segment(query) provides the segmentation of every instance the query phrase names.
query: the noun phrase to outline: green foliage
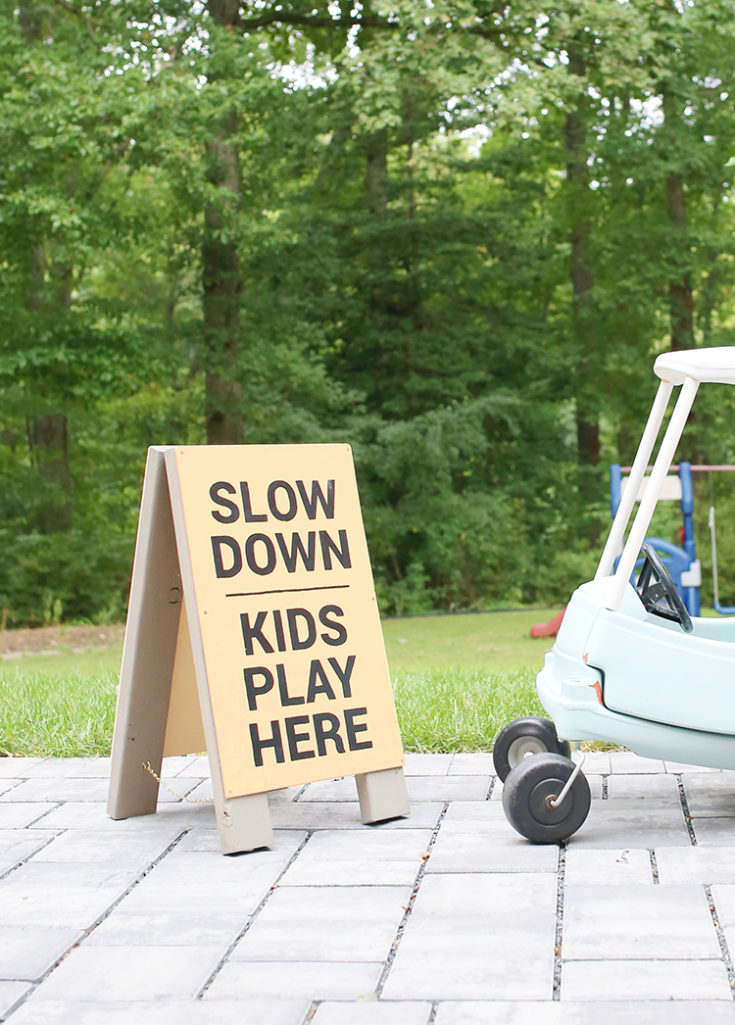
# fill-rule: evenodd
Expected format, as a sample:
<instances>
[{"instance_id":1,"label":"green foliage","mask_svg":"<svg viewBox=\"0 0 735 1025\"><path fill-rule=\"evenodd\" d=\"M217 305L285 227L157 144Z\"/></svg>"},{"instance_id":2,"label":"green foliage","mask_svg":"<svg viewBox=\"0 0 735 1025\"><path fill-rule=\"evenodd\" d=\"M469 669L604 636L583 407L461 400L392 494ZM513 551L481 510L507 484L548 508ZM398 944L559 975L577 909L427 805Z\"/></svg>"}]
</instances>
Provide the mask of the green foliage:
<instances>
[{"instance_id":1,"label":"green foliage","mask_svg":"<svg viewBox=\"0 0 735 1025\"><path fill-rule=\"evenodd\" d=\"M735 32L726 0L648 3L641 0L569 0L489 7L478 0L364 4L240 3L238 18L227 26L218 5L140 0L121 5L29 4L0 12L0 260L4 290L0 318L0 607L7 623L113 618L124 614L143 462L147 444L207 442L213 416L231 415L243 442L349 441L354 449L378 593L384 610L402 613L538 601L560 603L594 567L597 543L608 522L605 462L628 462L653 392L649 366L657 353L686 338L705 345L730 341L735 277L732 98ZM704 398L686 455L699 461L731 461L731 397Z\"/></svg>"}]
</instances>

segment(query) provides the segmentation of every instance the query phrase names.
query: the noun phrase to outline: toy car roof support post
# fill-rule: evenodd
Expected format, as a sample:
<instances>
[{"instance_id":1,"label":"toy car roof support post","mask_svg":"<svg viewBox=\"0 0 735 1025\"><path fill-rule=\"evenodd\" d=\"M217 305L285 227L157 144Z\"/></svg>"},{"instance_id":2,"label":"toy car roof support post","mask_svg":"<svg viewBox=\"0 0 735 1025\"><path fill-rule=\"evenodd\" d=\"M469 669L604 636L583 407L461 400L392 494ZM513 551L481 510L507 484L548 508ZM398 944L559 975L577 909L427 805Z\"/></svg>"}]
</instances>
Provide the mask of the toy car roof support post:
<instances>
[{"instance_id":1,"label":"toy car roof support post","mask_svg":"<svg viewBox=\"0 0 735 1025\"><path fill-rule=\"evenodd\" d=\"M699 380L686 376L683 381L680 393L659 449L647 487L632 525L615 574L615 581L607 607L613 611L618 609L652 518L663 482L673 461L677 446L699 387ZM648 463L648 455L639 450L638 454L644 454L642 472Z\"/></svg>"},{"instance_id":2,"label":"toy car roof support post","mask_svg":"<svg viewBox=\"0 0 735 1025\"><path fill-rule=\"evenodd\" d=\"M609 576L612 572L615 560L622 546L625 528L629 520L647 468L669 401L673 388L671 383L661 381L635 458L630 472L628 484L621 499L594 579ZM648 492L652 491L649 481Z\"/></svg>"}]
</instances>

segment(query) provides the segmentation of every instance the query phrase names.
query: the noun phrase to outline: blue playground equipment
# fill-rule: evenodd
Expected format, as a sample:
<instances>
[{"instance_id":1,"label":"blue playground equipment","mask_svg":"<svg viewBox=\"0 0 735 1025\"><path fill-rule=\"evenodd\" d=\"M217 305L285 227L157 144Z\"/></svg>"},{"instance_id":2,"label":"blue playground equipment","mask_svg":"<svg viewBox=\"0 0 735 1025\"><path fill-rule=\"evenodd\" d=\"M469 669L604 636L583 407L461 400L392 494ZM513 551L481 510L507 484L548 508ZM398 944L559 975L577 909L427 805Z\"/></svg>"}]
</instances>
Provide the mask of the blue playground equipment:
<instances>
[{"instance_id":1,"label":"blue playground equipment","mask_svg":"<svg viewBox=\"0 0 735 1025\"><path fill-rule=\"evenodd\" d=\"M669 476L666 480L669 486L659 497L679 499L683 520L682 547L664 539L650 536L644 540L658 552L676 587L690 615L699 617L701 609L700 595L701 577L701 565L697 558L693 527L694 499L692 481L692 465L688 462L683 462L671 469L678 469L678 478ZM620 464L615 463L610 465L610 500L611 514L614 520L620 506L623 484L627 479ZM639 559L635 568L640 570L643 560ZM716 610L723 612L731 610L723 607Z\"/></svg>"}]
</instances>

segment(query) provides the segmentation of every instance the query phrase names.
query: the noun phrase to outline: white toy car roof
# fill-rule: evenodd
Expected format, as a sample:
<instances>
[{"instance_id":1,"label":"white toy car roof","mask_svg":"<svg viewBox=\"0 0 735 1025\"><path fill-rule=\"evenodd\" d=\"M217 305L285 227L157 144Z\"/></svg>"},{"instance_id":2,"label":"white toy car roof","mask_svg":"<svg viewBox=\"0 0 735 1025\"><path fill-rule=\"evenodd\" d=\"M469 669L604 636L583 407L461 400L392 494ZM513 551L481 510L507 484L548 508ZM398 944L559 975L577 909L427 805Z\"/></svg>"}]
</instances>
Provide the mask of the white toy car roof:
<instances>
[{"instance_id":1,"label":"white toy car roof","mask_svg":"<svg viewBox=\"0 0 735 1025\"><path fill-rule=\"evenodd\" d=\"M666 352L657 358L654 365L654 370L658 377L673 385L681 385L687 377L699 382L735 384L735 346L718 347Z\"/></svg>"}]
</instances>

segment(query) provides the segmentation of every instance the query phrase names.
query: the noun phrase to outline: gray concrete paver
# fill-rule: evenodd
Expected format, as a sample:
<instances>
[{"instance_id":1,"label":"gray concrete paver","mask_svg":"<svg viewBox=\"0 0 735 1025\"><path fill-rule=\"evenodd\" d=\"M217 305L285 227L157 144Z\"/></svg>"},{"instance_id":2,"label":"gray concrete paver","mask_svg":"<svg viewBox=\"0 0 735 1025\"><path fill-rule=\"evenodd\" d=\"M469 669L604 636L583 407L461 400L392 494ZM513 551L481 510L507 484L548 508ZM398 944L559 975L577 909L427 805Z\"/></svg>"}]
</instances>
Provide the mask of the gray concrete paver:
<instances>
[{"instance_id":1,"label":"gray concrete paver","mask_svg":"<svg viewBox=\"0 0 735 1025\"><path fill-rule=\"evenodd\" d=\"M583 847L608 849L612 847L653 849L663 846L691 847L691 841L681 806L672 804L624 799L611 799L593 802L588 818L573 839L573 847Z\"/></svg>"},{"instance_id":2,"label":"gray concrete paver","mask_svg":"<svg viewBox=\"0 0 735 1025\"><path fill-rule=\"evenodd\" d=\"M358 802L299 802L271 806L271 818L274 828L318 830L325 829L352 829L365 830L360 813L360 806ZM422 829L434 827L444 807L440 800L416 804L412 806L410 816L372 825L367 828L378 830L382 828L397 829Z\"/></svg>"},{"instance_id":3,"label":"gray concrete paver","mask_svg":"<svg viewBox=\"0 0 735 1025\"><path fill-rule=\"evenodd\" d=\"M225 999L248 1000L252 997L289 998L301 997L310 1000L335 1000L366 1001L374 999L382 968L382 962L338 962L230 961L224 965L203 997L207 1002ZM351 1006L347 1017L351 1018L353 1010Z\"/></svg>"},{"instance_id":4,"label":"gray concrete paver","mask_svg":"<svg viewBox=\"0 0 735 1025\"><path fill-rule=\"evenodd\" d=\"M46 813L56 810L59 806L53 803L19 802L9 801L6 793L0 801L0 830L9 829L21 829L37 823L42 818L46 819ZM52 828L44 822L43 828Z\"/></svg>"},{"instance_id":5,"label":"gray concrete paver","mask_svg":"<svg viewBox=\"0 0 735 1025\"><path fill-rule=\"evenodd\" d=\"M217 965L223 954L221 946L109 947L82 945L71 953L43 984L44 1000L92 1001L102 1004L112 1001L147 1002L173 997L193 999Z\"/></svg>"},{"instance_id":6,"label":"gray concrete paver","mask_svg":"<svg viewBox=\"0 0 735 1025\"><path fill-rule=\"evenodd\" d=\"M550 998L553 975L556 895L556 878L548 874L477 874L425 876L383 991L384 999L494 999Z\"/></svg>"},{"instance_id":7,"label":"gray concrete paver","mask_svg":"<svg viewBox=\"0 0 735 1025\"><path fill-rule=\"evenodd\" d=\"M563 954L564 960L663 959L720 959L721 953L702 886L661 886L629 885L625 890L623 900L619 888L599 884L565 886Z\"/></svg>"},{"instance_id":8,"label":"gray concrete paver","mask_svg":"<svg viewBox=\"0 0 735 1025\"><path fill-rule=\"evenodd\" d=\"M32 832L19 828L15 829L0 829L0 876L28 858L44 847L56 835L54 831L46 831L36 830Z\"/></svg>"},{"instance_id":9,"label":"gray concrete paver","mask_svg":"<svg viewBox=\"0 0 735 1025\"><path fill-rule=\"evenodd\" d=\"M426 1025L432 1010L432 1004L425 1002L393 1002L382 1001L378 1003L365 1003L346 1007L343 1003L325 1002L319 1006L313 1019L314 1025L345 1025L346 1021L351 1025Z\"/></svg>"},{"instance_id":10,"label":"gray concrete paver","mask_svg":"<svg viewBox=\"0 0 735 1025\"><path fill-rule=\"evenodd\" d=\"M0 760L0 778L10 777L22 779L26 778L29 770L47 759L35 757L2 757ZM67 759L58 760L61 764L58 771L64 776L68 775Z\"/></svg>"},{"instance_id":11,"label":"gray concrete paver","mask_svg":"<svg viewBox=\"0 0 735 1025\"><path fill-rule=\"evenodd\" d=\"M312 836L296 861L289 868L280 880L280 886L328 886L413 885L431 839L431 830L384 830L379 832L335 831L324 830Z\"/></svg>"},{"instance_id":12,"label":"gray concrete paver","mask_svg":"<svg viewBox=\"0 0 735 1025\"><path fill-rule=\"evenodd\" d=\"M699 847L722 847L731 848L735 847L735 819L731 817L698 817L692 816L692 824Z\"/></svg>"},{"instance_id":13,"label":"gray concrete paver","mask_svg":"<svg viewBox=\"0 0 735 1025\"><path fill-rule=\"evenodd\" d=\"M665 764L660 760L642 757L630 751L610 751L611 772L615 774L638 773L660 773L665 771Z\"/></svg>"},{"instance_id":14,"label":"gray concrete paver","mask_svg":"<svg viewBox=\"0 0 735 1025\"><path fill-rule=\"evenodd\" d=\"M480 831L470 825L454 821L444 823L426 865L426 873L449 873L516 872L523 871L556 873L558 866L558 848L554 845L531 845L508 826L505 819L496 831Z\"/></svg>"},{"instance_id":15,"label":"gray concrete paver","mask_svg":"<svg viewBox=\"0 0 735 1025\"><path fill-rule=\"evenodd\" d=\"M611 775L608 779L608 799L628 799L649 800L656 803L665 802L669 805L673 805L678 809L680 805L680 798L678 785L675 776L670 774L630 774Z\"/></svg>"},{"instance_id":16,"label":"gray concrete paver","mask_svg":"<svg viewBox=\"0 0 735 1025\"><path fill-rule=\"evenodd\" d=\"M404 771L406 776L420 775L443 776L447 775L455 755L443 753L422 754L412 753L406 753Z\"/></svg>"},{"instance_id":17,"label":"gray concrete paver","mask_svg":"<svg viewBox=\"0 0 735 1025\"><path fill-rule=\"evenodd\" d=\"M406 777L407 786L410 802L417 802L456 801L485 801L490 785L491 776L487 775L471 776L424 776L414 775Z\"/></svg>"},{"instance_id":18,"label":"gray concrete paver","mask_svg":"<svg viewBox=\"0 0 735 1025\"><path fill-rule=\"evenodd\" d=\"M735 861L733 848L721 848L697 846L686 848L661 848L657 850L656 855L660 884L711 884L716 883L735 884Z\"/></svg>"},{"instance_id":19,"label":"gray concrete paver","mask_svg":"<svg viewBox=\"0 0 735 1025\"><path fill-rule=\"evenodd\" d=\"M53 922L40 925L18 924L3 922L0 932L0 979L36 981L76 942L84 936L83 927L58 926Z\"/></svg>"},{"instance_id":20,"label":"gray concrete paver","mask_svg":"<svg viewBox=\"0 0 735 1025\"><path fill-rule=\"evenodd\" d=\"M119 899L136 878L136 872L107 866L99 866L87 863L69 864L42 863L31 860L0 881L0 921L5 925L32 925L41 928L53 915L53 924L75 928L85 928L105 912L113 902Z\"/></svg>"},{"instance_id":21,"label":"gray concrete paver","mask_svg":"<svg viewBox=\"0 0 735 1025\"><path fill-rule=\"evenodd\" d=\"M4 981L0 980L0 1021L4 1018L18 1002L29 990L28 983L19 981Z\"/></svg>"},{"instance_id":22,"label":"gray concrete paver","mask_svg":"<svg viewBox=\"0 0 735 1025\"><path fill-rule=\"evenodd\" d=\"M302 1025L311 1003L305 998L272 1000L268 998L210 1002L175 999L158 1000L154 1003L139 1002L132 1006L129 1000L105 1003L103 1008L99 1002L42 999L42 991L30 997L9 1020L14 1025L132 1025L197 1025Z\"/></svg>"},{"instance_id":23,"label":"gray concrete paver","mask_svg":"<svg viewBox=\"0 0 735 1025\"><path fill-rule=\"evenodd\" d=\"M565 963L563 968L561 1001L617 1001L621 999L646 1001L646 1009L654 1001L698 1000L705 1001L728 1000L728 1006L732 1007L732 997L725 969L721 961L679 960L611 960L607 961L581 961ZM710 1021L698 1015L693 1021Z\"/></svg>"},{"instance_id":24,"label":"gray concrete paver","mask_svg":"<svg viewBox=\"0 0 735 1025\"><path fill-rule=\"evenodd\" d=\"M353 778L282 790L268 797L275 829L273 849L223 858L212 806L191 804L163 791L157 814L113 823L105 813L109 759L0 759L0 932L0 1018L13 1025L128 1025L132 1015L138 1025L302 1025L315 999L314 1025L429 1025L531 1025L581 1025L595 1019L606 1025L644 1020L655 1025L735 1021L735 1007L704 887L710 885L719 924L732 958L735 948L735 773L706 772L617 752L592 752L585 765L595 797L588 821L566 847L560 1002L552 1001L559 848L525 843L504 819L499 780L488 802L493 763L489 753L407 757L407 778L412 797L411 817L363 827ZM201 797L211 792L208 759L197 756L165 759L163 775L174 789ZM678 797L677 772L682 775L698 846L693 846ZM195 995L210 980L203 1000Z\"/></svg>"},{"instance_id":25,"label":"gray concrete paver","mask_svg":"<svg viewBox=\"0 0 735 1025\"><path fill-rule=\"evenodd\" d=\"M694 817L735 817L735 774L722 772L715 774L703 774L683 773L682 778L690 814Z\"/></svg>"},{"instance_id":26,"label":"gray concrete paver","mask_svg":"<svg viewBox=\"0 0 735 1025\"><path fill-rule=\"evenodd\" d=\"M607 886L653 885L653 873L651 861L651 852L647 849L592 849L570 844L566 851L565 882L567 886L603 884ZM657 852L659 857L664 851L673 850L678 852L679 848L667 849L662 848Z\"/></svg>"},{"instance_id":27,"label":"gray concrete paver","mask_svg":"<svg viewBox=\"0 0 735 1025\"><path fill-rule=\"evenodd\" d=\"M230 956L232 961L351 961L364 962L385 960L410 898L411 886L346 886L342 887L280 887L273 892L268 902Z\"/></svg>"},{"instance_id":28,"label":"gray concrete paver","mask_svg":"<svg viewBox=\"0 0 735 1025\"><path fill-rule=\"evenodd\" d=\"M490 775L495 773L492 754L488 752L458 752L452 756L447 775Z\"/></svg>"},{"instance_id":29,"label":"gray concrete paver","mask_svg":"<svg viewBox=\"0 0 735 1025\"><path fill-rule=\"evenodd\" d=\"M701 1022L710 1025L730 1025L735 1019L735 1005L722 1000L683 1001L655 1000L622 1000L614 1002L584 1002L496 1001L449 1001L440 1003L434 1025L540 1025L589 1025L595 1021L605 1025L671 1025L690 1025Z\"/></svg>"}]
</instances>

